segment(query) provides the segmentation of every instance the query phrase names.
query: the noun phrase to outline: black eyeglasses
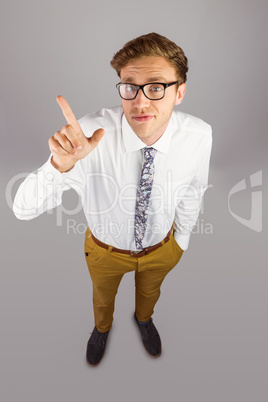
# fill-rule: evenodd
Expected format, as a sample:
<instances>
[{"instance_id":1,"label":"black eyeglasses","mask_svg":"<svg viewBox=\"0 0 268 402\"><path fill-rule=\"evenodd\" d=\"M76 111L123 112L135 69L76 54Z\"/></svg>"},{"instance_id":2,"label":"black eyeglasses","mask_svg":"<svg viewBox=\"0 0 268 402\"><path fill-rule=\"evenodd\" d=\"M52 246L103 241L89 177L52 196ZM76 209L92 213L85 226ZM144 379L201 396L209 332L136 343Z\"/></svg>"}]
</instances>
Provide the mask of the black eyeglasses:
<instances>
[{"instance_id":1,"label":"black eyeglasses","mask_svg":"<svg viewBox=\"0 0 268 402\"><path fill-rule=\"evenodd\" d=\"M143 85L136 85L128 83L119 83L115 86L118 90L120 97L125 100L133 100L137 96L139 89L141 89L146 97L151 100L158 100L162 99L165 95L165 90L169 87L174 85L178 83L178 81L174 81L176 82L166 83L151 83Z\"/></svg>"}]
</instances>

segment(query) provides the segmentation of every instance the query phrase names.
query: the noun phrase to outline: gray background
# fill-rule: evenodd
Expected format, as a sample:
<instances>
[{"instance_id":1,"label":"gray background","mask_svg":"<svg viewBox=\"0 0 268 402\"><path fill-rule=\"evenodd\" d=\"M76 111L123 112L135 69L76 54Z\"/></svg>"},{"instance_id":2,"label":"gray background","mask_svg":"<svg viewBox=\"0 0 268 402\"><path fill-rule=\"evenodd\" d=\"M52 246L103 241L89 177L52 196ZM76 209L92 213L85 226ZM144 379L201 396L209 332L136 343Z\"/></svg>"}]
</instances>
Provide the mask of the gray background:
<instances>
[{"instance_id":1,"label":"gray background","mask_svg":"<svg viewBox=\"0 0 268 402\"><path fill-rule=\"evenodd\" d=\"M144 1L127 2L120 0L106 2L47 0L1 1L1 190L1 308L0 389L2 401L105 401L148 401L178 400L184 402L267 402L267 214L266 207L267 189L265 185L267 170L267 1L232 0ZM115 88L118 78L108 64L114 53L132 38L153 31L159 32L179 44L188 56L190 66L186 95L180 110L201 117L212 125L214 138L210 177L199 227L191 237L190 246L179 264L166 279L154 317L163 341L163 355L157 360L151 359L144 350L132 317L134 305L133 274L126 275L121 283L117 299L114 325L111 332L105 357L97 368L88 367L85 358L86 344L93 325L90 279L83 254L84 234L67 231L68 219L74 219L81 233L85 220L82 212L69 215L60 208L28 222L16 220L9 205L21 180L11 181L18 173L34 171L48 159L48 138L65 123L55 98L59 94L66 97L78 119L89 112L120 103ZM248 188L232 196L230 202L231 212L250 220L252 202L249 176L260 171L263 176L263 185L251 190L261 191L264 209L254 204L258 214L262 213L263 231L257 232L241 224L232 216L228 207L228 195L234 185L245 179ZM71 191L64 194L63 207L69 210L78 205L77 195ZM209 225L214 234L205 233Z\"/></svg>"}]
</instances>

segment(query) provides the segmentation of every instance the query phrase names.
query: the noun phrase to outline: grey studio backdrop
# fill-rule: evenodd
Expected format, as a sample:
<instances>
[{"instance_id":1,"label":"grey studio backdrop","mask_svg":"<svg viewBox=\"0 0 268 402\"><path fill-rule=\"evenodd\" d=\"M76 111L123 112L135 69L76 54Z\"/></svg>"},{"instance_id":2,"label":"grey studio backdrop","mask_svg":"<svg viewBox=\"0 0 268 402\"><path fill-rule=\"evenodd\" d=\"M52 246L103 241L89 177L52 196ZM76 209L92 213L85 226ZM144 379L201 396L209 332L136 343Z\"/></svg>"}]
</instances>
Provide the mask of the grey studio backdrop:
<instances>
[{"instance_id":1,"label":"grey studio backdrop","mask_svg":"<svg viewBox=\"0 0 268 402\"><path fill-rule=\"evenodd\" d=\"M2 401L129 401L153 401L176 400L183 402L267 402L267 201L267 73L267 1L226 1L208 0L127 2L116 0L110 2L74 1L5 1L1 1L1 180L1 310L0 389ZM115 320L104 359L97 368L88 367L85 359L86 343L93 327L92 288L83 253L85 221L76 193L72 191L64 193L62 206L31 221L18 221L9 207L23 176L41 166L49 157L48 138L66 123L56 102L56 95L61 94L68 100L77 118L103 107L109 107L121 103L115 88L118 78L109 63L114 53L133 37L153 31L158 32L170 38L183 48L189 60L189 70L186 97L178 109L202 118L212 125L214 138L209 183L200 217L191 239L189 248L178 265L168 276L162 287L162 294L155 311L155 322L162 337L163 355L157 360L151 359L144 350L132 317L134 306L134 279L132 274L126 275L121 283L116 302Z\"/></svg>"}]
</instances>

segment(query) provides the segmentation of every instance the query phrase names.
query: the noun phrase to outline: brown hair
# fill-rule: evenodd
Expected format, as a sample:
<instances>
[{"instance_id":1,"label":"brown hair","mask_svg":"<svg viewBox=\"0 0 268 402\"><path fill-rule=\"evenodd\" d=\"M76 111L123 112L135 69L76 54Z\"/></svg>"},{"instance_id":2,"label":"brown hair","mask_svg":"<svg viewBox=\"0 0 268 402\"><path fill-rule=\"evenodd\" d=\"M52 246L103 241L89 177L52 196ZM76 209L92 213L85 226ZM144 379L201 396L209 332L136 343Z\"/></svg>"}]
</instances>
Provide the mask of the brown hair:
<instances>
[{"instance_id":1,"label":"brown hair","mask_svg":"<svg viewBox=\"0 0 268 402\"><path fill-rule=\"evenodd\" d=\"M187 81L188 61L182 49L169 39L157 33L150 33L136 38L126 43L121 50L116 53L110 63L111 65L116 71L119 77L122 68L128 64L131 60L148 56L159 56L163 57L175 68L179 82L179 85Z\"/></svg>"}]
</instances>

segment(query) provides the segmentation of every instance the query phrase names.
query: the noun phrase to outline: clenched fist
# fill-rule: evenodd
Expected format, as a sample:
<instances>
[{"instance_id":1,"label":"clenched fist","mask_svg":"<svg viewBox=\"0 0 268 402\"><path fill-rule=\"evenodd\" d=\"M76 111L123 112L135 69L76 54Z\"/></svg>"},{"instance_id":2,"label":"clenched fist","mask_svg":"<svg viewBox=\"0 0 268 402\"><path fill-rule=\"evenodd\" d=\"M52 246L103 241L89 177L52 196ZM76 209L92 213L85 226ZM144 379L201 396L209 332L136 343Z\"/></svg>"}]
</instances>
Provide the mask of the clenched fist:
<instances>
[{"instance_id":1,"label":"clenched fist","mask_svg":"<svg viewBox=\"0 0 268 402\"><path fill-rule=\"evenodd\" d=\"M98 144L104 134L104 129L98 129L93 133L92 137L88 138L85 136L68 103L62 96L58 96L57 101L68 124L62 127L61 131L57 131L49 140L49 145L52 155L51 162L54 167L62 173L66 172L72 168L78 160L82 159L90 153Z\"/></svg>"}]
</instances>

